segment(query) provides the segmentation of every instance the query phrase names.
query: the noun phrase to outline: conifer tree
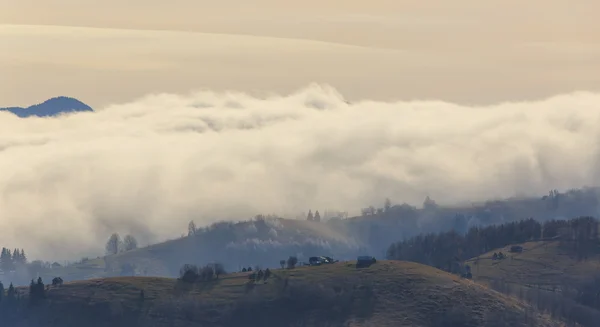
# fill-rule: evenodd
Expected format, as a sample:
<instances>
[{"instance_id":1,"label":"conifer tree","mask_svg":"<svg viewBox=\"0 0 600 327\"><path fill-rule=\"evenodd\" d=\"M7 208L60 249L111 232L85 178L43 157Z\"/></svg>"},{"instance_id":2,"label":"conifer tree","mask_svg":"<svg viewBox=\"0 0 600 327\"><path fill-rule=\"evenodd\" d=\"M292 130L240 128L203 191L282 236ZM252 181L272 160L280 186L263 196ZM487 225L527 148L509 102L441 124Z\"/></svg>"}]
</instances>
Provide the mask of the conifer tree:
<instances>
[{"instance_id":1,"label":"conifer tree","mask_svg":"<svg viewBox=\"0 0 600 327\"><path fill-rule=\"evenodd\" d=\"M313 220L316 222L320 222L321 220L320 214L318 210L315 213Z\"/></svg>"},{"instance_id":2,"label":"conifer tree","mask_svg":"<svg viewBox=\"0 0 600 327\"><path fill-rule=\"evenodd\" d=\"M38 298L45 298L45 286L43 282L41 277L38 277L37 284L36 283L37 294Z\"/></svg>"},{"instance_id":3,"label":"conifer tree","mask_svg":"<svg viewBox=\"0 0 600 327\"><path fill-rule=\"evenodd\" d=\"M307 220L309 221L313 221L314 219L313 214L311 210L309 210L309 212L307 216Z\"/></svg>"},{"instance_id":4,"label":"conifer tree","mask_svg":"<svg viewBox=\"0 0 600 327\"><path fill-rule=\"evenodd\" d=\"M12 283L9 286L7 293L7 302L12 303L16 300L16 291Z\"/></svg>"},{"instance_id":5,"label":"conifer tree","mask_svg":"<svg viewBox=\"0 0 600 327\"><path fill-rule=\"evenodd\" d=\"M2 248L2 250L0 254L0 267L5 273L11 271L13 267L12 256L10 250L5 248Z\"/></svg>"},{"instance_id":6,"label":"conifer tree","mask_svg":"<svg viewBox=\"0 0 600 327\"><path fill-rule=\"evenodd\" d=\"M20 257L21 263L26 264L27 262L27 258L23 249L21 249L20 252Z\"/></svg>"},{"instance_id":7,"label":"conifer tree","mask_svg":"<svg viewBox=\"0 0 600 327\"><path fill-rule=\"evenodd\" d=\"M4 298L4 295L5 291L3 283L0 280L0 303L2 303Z\"/></svg>"},{"instance_id":8,"label":"conifer tree","mask_svg":"<svg viewBox=\"0 0 600 327\"><path fill-rule=\"evenodd\" d=\"M34 300L36 297L36 285L33 278L31 280L29 288L29 295L30 299Z\"/></svg>"},{"instance_id":9,"label":"conifer tree","mask_svg":"<svg viewBox=\"0 0 600 327\"><path fill-rule=\"evenodd\" d=\"M12 253L12 260L13 268L16 264L20 263L20 254L19 250L15 248Z\"/></svg>"}]
</instances>

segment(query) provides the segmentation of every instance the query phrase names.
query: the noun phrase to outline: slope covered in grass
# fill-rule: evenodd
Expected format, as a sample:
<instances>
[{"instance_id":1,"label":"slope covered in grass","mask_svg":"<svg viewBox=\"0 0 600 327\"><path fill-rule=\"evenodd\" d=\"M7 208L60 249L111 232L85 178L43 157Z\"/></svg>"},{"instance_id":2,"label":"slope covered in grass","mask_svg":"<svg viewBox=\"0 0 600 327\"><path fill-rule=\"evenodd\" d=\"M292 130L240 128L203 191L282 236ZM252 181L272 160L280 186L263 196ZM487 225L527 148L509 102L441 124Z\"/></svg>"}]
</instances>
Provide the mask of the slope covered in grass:
<instances>
[{"instance_id":1,"label":"slope covered in grass","mask_svg":"<svg viewBox=\"0 0 600 327\"><path fill-rule=\"evenodd\" d=\"M467 264L471 265L474 280L489 283L496 280L502 280L509 283L531 286L541 286L548 289L559 288L563 285L577 283L592 279L600 272L600 255L591 255L585 260L578 259L572 251L561 247L559 241L540 241L520 244L523 248L523 253L510 253L510 246L491 251L478 257L467 260ZM494 252L503 252L507 257L502 260L492 260Z\"/></svg>"},{"instance_id":2,"label":"slope covered in grass","mask_svg":"<svg viewBox=\"0 0 600 327\"><path fill-rule=\"evenodd\" d=\"M537 314L521 303L468 280L464 280L431 267L414 263L382 261L368 268L357 269L353 263L347 262L317 267L303 267L290 270L274 270L272 276L265 282L249 282L248 273L230 274L211 281L188 284L173 279L145 277L124 277L73 282L47 290L47 297L40 305L13 310L11 326L113 326L327 326L558 326L558 323Z\"/></svg>"}]
</instances>

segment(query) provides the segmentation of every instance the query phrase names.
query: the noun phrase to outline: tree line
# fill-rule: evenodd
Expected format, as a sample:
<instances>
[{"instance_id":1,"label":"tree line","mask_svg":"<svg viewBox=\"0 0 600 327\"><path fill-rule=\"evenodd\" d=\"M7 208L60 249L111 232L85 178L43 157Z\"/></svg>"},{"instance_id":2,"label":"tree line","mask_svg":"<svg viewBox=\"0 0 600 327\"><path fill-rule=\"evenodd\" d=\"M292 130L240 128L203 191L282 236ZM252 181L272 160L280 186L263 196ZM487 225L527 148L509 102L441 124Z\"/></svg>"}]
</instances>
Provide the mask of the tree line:
<instances>
[{"instance_id":1,"label":"tree line","mask_svg":"<svg viewBox=\"0 0 600 327\"><path fill-rule=\"evenodd\" d=\"M11 253L11 250L7 248L3 247L0 254L0 268L4 273L9 272L15 270L16 266L21 264L23 265L27 263L27 258L23 249L14 249Z\"/></svg>"},{"instance_id":2,"label":"tree line","mask_svg":"<svg viewBox=\"0 0 600 327\"><path fill-rule=\"evenodd\" d=\"M138 248L138 243L135 237L131 235L126 235L122 240L118 233L113 233L109 238L105 246L106 254L111 255L116 254L122 252L130 251Z\"/></svg>"}]
</instances>

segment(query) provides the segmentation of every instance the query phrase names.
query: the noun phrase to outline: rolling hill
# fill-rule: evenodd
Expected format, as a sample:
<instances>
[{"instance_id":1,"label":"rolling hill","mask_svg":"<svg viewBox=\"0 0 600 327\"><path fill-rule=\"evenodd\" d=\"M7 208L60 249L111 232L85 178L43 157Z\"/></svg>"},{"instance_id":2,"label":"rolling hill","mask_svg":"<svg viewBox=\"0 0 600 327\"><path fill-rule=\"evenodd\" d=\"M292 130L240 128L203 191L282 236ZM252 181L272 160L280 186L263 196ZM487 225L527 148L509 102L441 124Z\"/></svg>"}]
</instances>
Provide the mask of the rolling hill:
<instances>
[{"instance_id":1,"label":"rolling hill","mask_svg":"<svg viewBox=\"0 0 600 327\"><path fill-rule=\"evenodd\" d=\"M575 252L569 248L573 244L563 244L557 240L550 241L528 242L521 244L524 252L518 253L509 252L511 246L495 250L467 261L470 266L475 281L509 295L534 304L538 308L569 321L585 326L597 326L600 319L600 304L598 300L600 295L600 256L597 249L583 260L577 257ZM501 252L507 256L503 259L493 259L493 254Z\"/></svg>"},{"instance_id":2,"label":"rolling hill","mask_svg":"<svg viewBox=\"0 0 600 327\"><path fill-rule=\"evenodd\" d=\"M31 116L44 117L51 117L66 113L93 111L91 107L76 99L68 97L54 97L42 103L30 106L26 108L18 107L0 108L0 111L10 112L21 118L26 118Z\"/></svg>"},{"instance_id":3,"label":"rolling hill","mask_svg":"<svg viewBox=\"0 0 600 327\"><path fill-rule=\"evenodd\" d=\"M572 251L561 248L560 241L541 241L518 244L524 248L522 253L510 253L510 246L494 250L475 258L466 261L472 268L473 279L480 282L489 284L494 281L501 280L508 283L531 287L539 287L558 290L565 285L580 283L594 278L600 271L600 255L594 255L585 260L578 260ZM493 260L493 253L503 252L508 257L502 260Z\"/></svg>"},{"instance_id":4,"label":"rolling hill","mask_svg":"<svg viewBox=\"0 0 600 327\"><path fill-rule=\"evenodd\" d=\"M188 284L173 279L150 277L123 277L72 282L48 289L43 303L3 312L11 323L6 326L22 327L53 326L130 326L382 326L561 326L558 322L534 312L529 306L468 280L464 280L434 268L414 263L394 261L380 261L370 267L358 269L350 261L316 267L301 267L290 270L273 270L273 275L265 282L249 282L248 273L229 274L210 281Z\"/></svg>"},{"instance_id":5,"label":"rolling hill","mask_svg":"<svg viewBox=\"0 0 600 327\"><path fill-rule=\"evenodd\" d=\"M391 243L424 233L454 230L464 233L472 225L485 226L504 222L517 221L530 216L541 221L558 218L593 215L598 205L597 189L590 188L570 191L553 196L508 199L463 206L440 206L420 209L406 205L397 205L384 212L346 219L336 219L320 223L302 220L278 218L258 219L236 223L224 222L201 228L193 236L180 238L126 252L108 256L53 270L39 272L45 279L60 276L66 280L74 280L115 276L119 275L120 266L126 263L134 264L138 274L168 277L176 276L181 266L187 263L203 264L215 261L222 262L229 271L237 271L243 266L277 267L279 260L295 254L302 261L313 255L325 255L344 260L354 259L358 255L373 255L381 259ZM16 281L4 278L4 283Z\"/></svg>"}]
</instances>

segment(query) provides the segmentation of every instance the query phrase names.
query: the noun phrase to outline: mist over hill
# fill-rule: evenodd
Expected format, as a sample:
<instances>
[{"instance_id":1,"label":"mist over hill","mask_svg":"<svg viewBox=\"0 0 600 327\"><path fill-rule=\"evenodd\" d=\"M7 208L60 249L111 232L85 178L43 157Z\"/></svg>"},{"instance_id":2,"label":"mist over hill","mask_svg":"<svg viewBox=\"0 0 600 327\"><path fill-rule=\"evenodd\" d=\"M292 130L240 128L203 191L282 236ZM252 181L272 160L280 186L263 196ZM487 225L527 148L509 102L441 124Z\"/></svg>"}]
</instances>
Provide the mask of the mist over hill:
<instances>
[{"instance_id":1,"label":"mist over hill","mask_svg":"<svg viewBox=\"0 0 600 327\"><path fill-rule=\"evenodd\" d=\"M127 103L98 109L92 114L63 115L52 119L22 119L9 114L0 114L0 193L0 225L7 246L27 249L30 257L58 261L103 254L107 237L114 232L135 235L142 247L172 239L187 232L187 223L193 219L199 227L222 221L244 221L258 214L272 214L284 218L306 217L307 211L347 211L350 216L361 216L361 209L369 206L382 207L386 197L400 206L394 220L383 214L327 223L335 238L319 228L292 227L318 241L337 242L355 252L379 252L402 235L482 221L548 216L541 196L553 189L566 190L599 184L597 130L599 94L579 92L531 102L505 103L489 106L464 106L440 101L380 102L366 100L349 103L332 86L313 85L291 94L259 97L241 93L201 91L187 95L155 94ZM471 203L516 196L513 205L488 204L494 214L473 210ZM237 237L231 246L267 247L268 236ZM587 205L551 214L571 216L577 211L596 212L595 202L582 199ZM440 209L420 209L428 195ZM256 238L262 241L255 245L249 240ZM466 218L454 218L457 213L463 213Z\"/></svg>"},{"instance_id":2,"label":"mist over hill","mask_svg":"<svg viewBox=\"0 0 600 327\"><path fill-rule=\"evenodd\" d=\"M67 113L80 112L93 111L93 109L77 99L68 97L56 97L45 101L42 103L30 106L26 108L16 107L0 108L0 111L10 112L22 118L25 118L33 116L40 117L51 117Z\"/></svg>"},{"instance_id":3,"label":"mist over hill","mask_svg":"<svg viewBox=\"0 0 600 327\"><path fill-rule=\"evenodd\" d=\"M368 254L383 258L390 244L421 234L454 230L463 235L470 227L496 225L531 218L541 221L582 216L598 216L598 189L586 188L561 193L553 191L548 195L538 197L518 198L486 202L469 206L439 206L431 202L421 209L405 204L379 208L372 214L345 219L333 219L323 222L286 219L260 216L250 221L237 223L223 222L200 228L187 237L120 254L110 259L115 261L115 274L119 275L118 262L138 262L142 267L148 263L155 269L154 274L169 276L176 276L181 265L188 262L203 264L219 261L229 269L235 271L247 266L277 267L279 260L292 255L307 263L309 256L327 255L342 260L350 260L359 255Z\"/></svg>"}]
</instances>

